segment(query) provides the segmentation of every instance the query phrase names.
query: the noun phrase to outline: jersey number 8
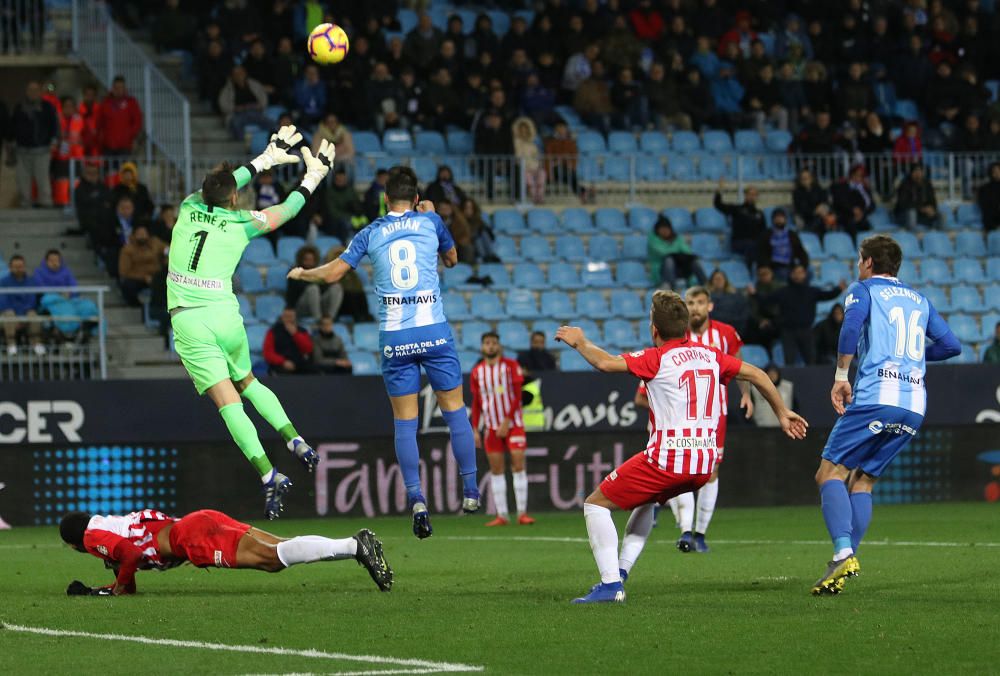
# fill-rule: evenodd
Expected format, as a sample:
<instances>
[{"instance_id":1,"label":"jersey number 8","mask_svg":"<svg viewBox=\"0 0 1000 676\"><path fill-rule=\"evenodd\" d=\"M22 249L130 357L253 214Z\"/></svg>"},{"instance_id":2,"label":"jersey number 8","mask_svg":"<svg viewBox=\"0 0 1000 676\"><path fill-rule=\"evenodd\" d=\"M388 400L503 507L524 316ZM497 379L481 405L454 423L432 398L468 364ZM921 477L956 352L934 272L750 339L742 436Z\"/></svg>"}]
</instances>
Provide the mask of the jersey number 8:
<instances>
[{"instance_id":1,"label":"jersey number 8","mask_svg":"<svg viewBox=\"0 0 1000 676\"><path fill-rule=\"evenodd\" d=\"M408 290L413 288L418 284L419 274L416 262L416 250L413 243L405 240L399 240L392 243L389 248L389 257L391 265L391 277L393 285L399 290Z\"/></svg>"},{"instance_id":2,"label":"jersey number 8","mask_svg":"<svg viewBox=\"0 0 1000 676\"><path fill-rule=\"evenodd\" d=\"M925 346L925 329L920 325L921 311L914 311L910 313L908 323L904 317L904 311L903 307L895 306L889 312L889 321L896 329L895 356L899 358L906 356L913 361L923 361Z\"/></svg>"}]
</instances>

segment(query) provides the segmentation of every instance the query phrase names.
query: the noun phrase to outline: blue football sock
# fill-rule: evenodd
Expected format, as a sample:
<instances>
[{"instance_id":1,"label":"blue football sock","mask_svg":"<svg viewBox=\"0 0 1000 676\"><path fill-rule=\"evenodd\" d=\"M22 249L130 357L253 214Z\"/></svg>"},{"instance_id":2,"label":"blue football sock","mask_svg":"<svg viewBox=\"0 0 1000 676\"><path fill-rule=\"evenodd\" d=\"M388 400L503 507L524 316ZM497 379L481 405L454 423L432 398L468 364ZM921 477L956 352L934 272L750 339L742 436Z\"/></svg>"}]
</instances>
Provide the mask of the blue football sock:
<instances>
[{"instance_id":1,"label":"blue football sock","mask_svg":"<svg viewBox=\"0 0 1000 676\"><path fill-rule=\"evenodd\" d=\"M845 482L834 479L824 482L820 487L822 503L822 511L826 525L834 545L834 554L852 546L852 510L851 501Z\"/></svg>"},{"instance_id":2,"label":"blue football sock","mask_svg":"<svg viewBox=\"0 0 1000 676\"><path fill-rule=\"evenodd\" d=\"M865 535L870 523L872 516L872 494L868 492L851 492L850 499L852 510L852 546L857 554L860 543Z\"/></svg>"},{"instance_id":3,"label":"blue football sock","mask_svg":"<svg viewBox=\"0 0 1000 676\"><path fill-rule=\"evenodd\" d=\"M458 464L463 483L463 488L465 492L473 491L478 494L478 486L476 460L476 452L473 431L464 407L453 411L442 411L442 415L450 431L453 454Z\"/></svg>"},{"instance_id":4,"label":"blue football sock","mask_svg":"<svg viewBox=\"0 0 1000 676\"><path fill-rule=\"evenodd\" d=\"M417 418L407 420L399 419L394 419L394 436L396 456L402 473L407 494L410 502L426 502L422 497L419 464L419 454L417 442L417 434L418 422Z\"/></svg>"}]
</instances>

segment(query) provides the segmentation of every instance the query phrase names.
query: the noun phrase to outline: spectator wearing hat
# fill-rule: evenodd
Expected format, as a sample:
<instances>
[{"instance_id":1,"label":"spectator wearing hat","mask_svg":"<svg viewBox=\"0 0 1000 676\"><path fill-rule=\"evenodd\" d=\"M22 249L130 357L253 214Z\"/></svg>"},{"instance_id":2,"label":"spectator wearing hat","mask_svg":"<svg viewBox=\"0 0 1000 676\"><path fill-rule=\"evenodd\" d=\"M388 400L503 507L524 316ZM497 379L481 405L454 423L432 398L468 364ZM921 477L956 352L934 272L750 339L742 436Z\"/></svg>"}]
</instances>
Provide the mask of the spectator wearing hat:
<instances>
[{"instance_id":1,"label":"spectator wearing hat","mask_svg":"<svg viewBox=\"0 0 1000 676\"><path fill-rule=\"evenodd\" d=\"M139 181L139 175L137 165L130 160L122 164L118 172L119 182L112 191L112 200L116 203L124 196L130 197L135 208L135 217L141 221L148 222L152 219L154 207L148 188Z\"/></svg>"},{"instance_id":2,"label":"spectator wearing hat","mask_svg":"<svg viewBox=\"0 0 1000 676\"><path fill-rule=\"evenodd\" d=\"M768 265L780 279L787 279L789 271L793 265L802 265L808 268L809 264L809 257L803 246L797 233L788 226L787 212L782 208L775 208L772 213L772 227L761 236L758 245L759 256L758 261L759 265Z\"/></svg>"}]
</instances>

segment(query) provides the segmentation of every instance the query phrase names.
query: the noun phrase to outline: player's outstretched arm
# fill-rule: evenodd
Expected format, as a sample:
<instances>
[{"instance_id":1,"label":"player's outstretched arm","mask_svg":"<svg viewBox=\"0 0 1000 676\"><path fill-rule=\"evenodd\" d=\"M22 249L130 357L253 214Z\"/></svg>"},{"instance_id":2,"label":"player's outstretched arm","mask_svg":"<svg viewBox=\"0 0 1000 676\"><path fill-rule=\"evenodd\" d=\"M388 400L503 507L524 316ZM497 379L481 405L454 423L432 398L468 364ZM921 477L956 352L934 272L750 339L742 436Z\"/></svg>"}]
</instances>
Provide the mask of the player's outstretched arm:
<instances>
[{"instance_id":1,"label":"player's outstretched arm","mask_svg":"<svg viewBox=\"0 0 1000 676\"><path fill-rule=\"evenodd\" d=\"M620 356L612 355L588 340L584 334L583 330L578 327L561 326L556 333L556 340L563 342L579 352L593 367L602 372L628 372L627 362Z\"/></svg>"},{"instance_id":2,"label":"player's outstretched arm","mask_svg":"<svg viewBox=\"0 0 1000 676\"><path fill-rule=\"evenodd\" d=\"M787 408L779 393L765 372L749 363L743 362L736 377L739 381L748 381L759 391L771 407L778 419L784 432L792 439L804 439L808 428L808 422L796 413Z\"/></svg>"},{"instance_id":3,"label":"player's outstretched arm","mask_svg":"<svg viewBox=\"0 0 1000 676\"><path fill-rule=\"evenodd\" d=\"M263 210L264 221L256 226L257 230L253 236L258 236L269 233L279 228L294 218L314 192L332 167L335 156L335 150L334 145L324 140L315 157L307 147L303 147L302 152L306 167L306 171L298 187L282 203Z\"/></svg>"},{"instance_id":4,"label":"player's outstretched arm","mask_svg":"<svg viewBox=\"0 0 1000 676\"><path fill-rule=\"evenodd\" d=\"M314 283L323 282L332 284L339 281L353 268L341 258L336 259L316 268L308 269L297 267L290 270L287 276L288 279L300 280Z\"/></svg>"}]
</instances>

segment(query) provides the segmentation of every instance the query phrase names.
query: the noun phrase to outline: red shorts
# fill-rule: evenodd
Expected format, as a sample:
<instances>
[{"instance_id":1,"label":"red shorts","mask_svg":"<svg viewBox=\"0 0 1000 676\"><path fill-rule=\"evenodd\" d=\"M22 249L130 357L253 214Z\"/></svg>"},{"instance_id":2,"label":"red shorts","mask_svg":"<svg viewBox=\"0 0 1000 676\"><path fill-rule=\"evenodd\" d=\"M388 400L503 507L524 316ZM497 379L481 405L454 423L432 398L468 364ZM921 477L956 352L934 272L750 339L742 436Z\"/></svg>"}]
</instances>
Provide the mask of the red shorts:
<instances>
[{"instance_id":1,"label":"red shorts","mask_svg":"<svg viewBox=\"0 0 1000 676\"><path fill-rule=\"evenodd\" d=\"M250 525L235 520L223 513L213 510L200 510L186 515L173 525L169 537L171 548L176 556L187 560L197 567L217 567L232 568L237 566L237 550L240 539L251 529Z\"/></svg>"},{"instance_id":2,"label":"red shorts","mask_svg":"<svg viewBox=\"0 0 1000 676\"><path fill-rule=\"evenodd\" d=\"M698 490L709 480L711 474L679 474L661 469L651 462L645 453L639 453L629 459L605 478L600 485L600 490L610 501L623 510L630 510L641 505L655 502L661 504L678 495Z\"/></svg>"},{"instance_id":3,"label":"red shorts","mask_svg":"<svg viewBox=\"0 0 1000 676\"><path fill-rule=\"evenodd\" d=\"M484 442L484 449L486 453L501 453L509 451L518 451L523 452L526 448L526 436L524 428L515 427L511 427L506 438L499 438L495 430L487 430Z\"/></svg>"}]
</instances>

